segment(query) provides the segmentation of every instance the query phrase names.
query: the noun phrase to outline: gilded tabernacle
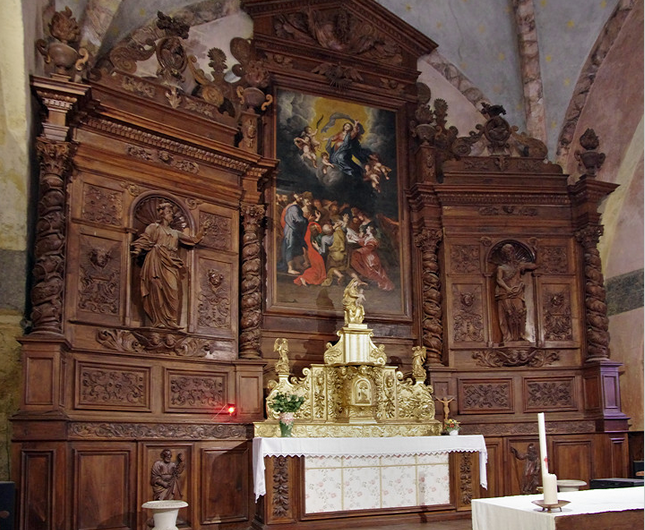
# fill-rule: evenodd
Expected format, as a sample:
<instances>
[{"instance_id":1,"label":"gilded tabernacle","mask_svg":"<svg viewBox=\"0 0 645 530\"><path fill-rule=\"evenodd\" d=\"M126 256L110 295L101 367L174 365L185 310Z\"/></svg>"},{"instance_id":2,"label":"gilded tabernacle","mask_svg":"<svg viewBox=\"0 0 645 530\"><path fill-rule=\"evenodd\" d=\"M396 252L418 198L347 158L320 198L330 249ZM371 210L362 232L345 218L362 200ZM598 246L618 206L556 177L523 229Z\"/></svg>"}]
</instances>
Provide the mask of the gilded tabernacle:
<instances>
[{"instance_id":1,"label":"gilded tabernacle","mask_svg":"<svg viewBox=\"0 0 645 530\"><path fill-rule=\"evenodd\" d=\"M255 435L263 437L279 436L279 411L275 409L274 399L277 393L304 397L301 407L294 413L293 437L367 437L390 436L424 436L441 434L441 423L435 419L435 410L431 386L425 384L426 373L423 367L425 348L416 346L413 351L413 378L407 378L394 366L387 366L384 345L376 346L372 341L373 332L363 323L364 315L362 282L355 279L350 282L344 292L343 301L345 324L337 333L339 340L334 344L328 343L324 355L324 364L313 364L303 370L303 378L291 377L288 356L288 343L286 339L277 339L274 347L279 357L275 364L278 381L270 381L268 386L270 390L266 403L267 421L255 423Z\"/></svg>"}]
</instances>

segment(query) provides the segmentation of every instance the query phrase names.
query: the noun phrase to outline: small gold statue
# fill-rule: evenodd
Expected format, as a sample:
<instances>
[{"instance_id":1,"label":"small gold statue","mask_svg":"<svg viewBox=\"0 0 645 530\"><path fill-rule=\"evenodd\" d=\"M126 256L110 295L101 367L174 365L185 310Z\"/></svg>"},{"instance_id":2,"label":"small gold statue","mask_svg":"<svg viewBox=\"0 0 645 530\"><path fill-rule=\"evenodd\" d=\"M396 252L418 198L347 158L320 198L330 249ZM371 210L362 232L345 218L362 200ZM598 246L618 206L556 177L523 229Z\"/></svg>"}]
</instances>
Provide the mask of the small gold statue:
<instances>
[{"instance_id":1,"label":"small gold statue","mask_svg":"<svg viewBox=\"0 0 645 530\"><path fill-rule=\"evenodd\" d=\"M362 286L366 285L365 283L355 278L350 281L345 290L343 296L343 301L345 324L362 324L364 318L365 312L364 308L362 304L365 298L363 292Z\"/></svg>"},{"instance_id":2,"label":"small gold statue","mask_svg":"<svg viewBox=\"0 0 645 530\"><path fill-rule=\"evenodd\" d=\"M288 346L288 340L284 338L276 338L274 345L274 352L277 352L279 357L275 364L275 370L277 375L290 375L290 364L288 356L289 349Z\"/></svg>"},{"instance_id":3,"label":"small gold statue","mask_svg":"<svg viewBox=\"0 0 645 530\"><path fill-rule=\"evenodd\" d=\"M427 355L425 346L415 346L413 348L412 361L413 375L416 380L424 381L426 377L426 372L424 367L424 363Z\"/></svg>"}]
</instances>

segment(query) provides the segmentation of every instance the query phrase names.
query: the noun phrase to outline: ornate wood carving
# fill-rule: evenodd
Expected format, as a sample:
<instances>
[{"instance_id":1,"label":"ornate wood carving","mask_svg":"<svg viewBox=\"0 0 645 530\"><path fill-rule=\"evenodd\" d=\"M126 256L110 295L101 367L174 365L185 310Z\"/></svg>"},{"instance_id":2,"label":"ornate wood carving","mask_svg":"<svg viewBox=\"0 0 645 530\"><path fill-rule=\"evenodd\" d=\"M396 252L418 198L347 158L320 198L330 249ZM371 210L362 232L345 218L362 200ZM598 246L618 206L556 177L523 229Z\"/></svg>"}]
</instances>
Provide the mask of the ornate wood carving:
<instances>
[{"instance_id":1,"label":"ornate wood carving","mask_svg":"<svg viewBox=\"0 0 645 530\"><path fill-rule=\"evenodd\" d=\"M121 226L123 219L123 200L121 192L90 184L85 184L83 190L83 198L81 214L81 218L85 221L106 225L117 226Z\"/></svg>"},{"instance_id":2,"label":"ornate wood carving","mask_svg":"<svg viewBox=\"0 0 645 530\"><path fill-rule=\"evenodd\" d=\"M473 495L472 467L473 459L473 453L458 453L459 459L459 478L460 504L463 506L468 506L472 503Z\"/></svg>"},{"instance_id":3,"label":"ornate wood carving","mask_svg":"<svg viewBox=\"0 0 645 530\"><path fill-rule=\"evenodd\" d=\"M453 272L465 274L479 272L480 270L480 249L479 245L452 245L450 248L450 255L451 271Z\"/></svg>"},{"instance_id":4,"label":"ornate wood carving","mask_svg":"<svg viewBox=\"0 0 645 530\"><path fill-rule=\"evenodd\" d=\"M483 322L481 296L481 287L476 287L470 291L463 289L458 290L453 285L453 305L456 309L453 315L453 340L456 342L480 342L484 341L484 326Z\"/></svg>"},{"instance_id":5,"label":"ornate wood carving","mask_svg":"<svg viewBox=\"0 0 645 530\"><path fill-rule=\"evenodd\" d=\"M472 358L475 359L478 365L492 368L503 367L511 367L528 366L537 368L550 365L558 361L560 357L558 350L546 350L535 348L494 348L496 349L480 350L472 353Z\"/></svg>"},{"instance_id":6,"label":"ornate wood carving","mask_svg":"<svg viewBox=\"0 0 645 530\"><path fill-rule=\"evenodd\" d=\"M403 59L401 47L391 38L383 33L381 29L364 20L356 17L342 5L332 10L324 11L310 7L304 11L275 17L273 26L276 36L287 41L292 41L310 46L317 46L330 51L343 53L364 60L377 61L385 64L400 65Z\"/></svg>"},{"instance_id":7,"label":"ornate wood carving","mask_svg":"<svg viewBox=\"0 0 645 530\"><path fill-rule=\"evenodd\" d=\"M229 329L231 322L230 293L231 291L229 274L229 270L222 270L213 261L205 265L209 268L200 272L200 293L198 297L198 326L213 329Z\"/></svg>"},{"instance_id":8,"label":"ornate wood carving","mask_svg":"<svg viewBox=\"0 0 645 530\"><path fill-rule=\"evenodd\" d=\"M202 245L209 248L213 248L217 250L230 250L230 243L232 234L230 218L205 212L199 212L199 225L204 233L204 237L201 242Z\"/></svg>"},{"instance_id":9,"label":"ornate wood carving","mask_svg":"<svg viewBox=\"0 0 645 530\"><path fill-rule=\"evenodd\" d=\"M527 409L535 410L552 409L575 408L573 382L573 378L567 378L554 381L526 381L526 405Z\"/></svg>"},{"instance_id":10,"label":"ornate wood carving","mask_svg":"<svg viewBox=\"0 0 645 530\"><path fill-rule=\"evenodd\" d=\"M561 288L552 287L545 289L543 296L543 303L544 323L545 340L550 341L569 341L573 340L572 318L571 311L570 294L567 287Z\"/></svg>"},{"instance_id":11,"label":"ornate wood carving","mask_svg":"<svg viewBox=\"0 0 645 530\"><path fill-rule=\"evenodd\" d=\"M483 216L505 216L534 217L538 215L539 211L536 207L508 205L503 205L501 206L486 206L478 208L478 213Z\"/></svg>"},{"instance_id":12,"label":"ornate wood carving","mask_svg":"<svg viewBox=\"0 0 645 530\"><path fill-rule=\"evenodd\" d=\"M590 225L576 232L576 238L583 247L585 287L585 302L587 331L586 335L587 343L587 361L592 361L606 359L610 357L607 309L601 260L597 246L599 239L603 232L602 226Z\"/></svg>"},{"instance_id":13,"label":"ornate wood carving","mask_svg":"<svg viewBox=\"0 0 645 530\"><path fill-rule=\"evenodd\" d=\"M437 249L442 237L442 231L438 229L423 228L415 237L415 243L421 250L423 311L422 318L423 337L422 341L427 353L427 365L442 365L443 340L442 315L441 298L442 298Z\"/></svg>"},{"instance_id":14,"label":"ornate wood carving","mask_svg":"<svg viewBox=\"0 0 645 530\"><path fill-rule=\"evenodd\" d=\"M157 163L164 164L180 171L196 174L198 174L200 169L198 164L190 160L180 158L176 158L173 154L168 151L162 150L155 150L133 145L126 145L126 155L143 160Z\"/></svg>"},{"instance_id":15,"label":"ornate wood carving","mask_svg":"<svg viewBox=\"0 0 645 530\"><path fill-rule=\"evenodd\" d=\"M87 405L138 406L147 406L147 380L145 372L137 370L129 370L85 365L80 372L80 404Z\"/></svg>"},{"instance_id":16,"label":"ornate wood carving","mask_svg":"<svg viewBox=\"0 0 645 530\"><path fill-rule=\"evenodd\" d=\"M534 443L530 442L528 445L525 453L521 453L514 447L509 448L517 461L524 461L523 469L521 479L521 490L522 494L532 494L537 493L537 489L539 482L540 468L540 458L539 451Z\"/></svg>"},{"instance_id":17,"label":"ornate wood carving","mask_svg":"<svg viewBox=\"0 0 645 530\"><path fill-rule=\"evenodd\" d=\"M118 315L120 307L120 288L121 254L119 243L109 245L94 238L82 238L79 270L78 310L101 314Z\"/></svg>"},{"instance_id":18,"label":"ornate wood carving","mask_svg":"<svg viewBox=\"0 0 645 530\"><path fill-rule=\"evenodd\" d=\"M138 423L79 422L72 422L69 427L69 432L72 437L82 439L175 439L203 440L208 439L247 439L252 436L252 426L241 424L210 424L206 423L192 424L157 423L146 424Z\"/></svg>"},{"instance_id":19,"label":"ornate wood carving","mask_svg":"<svg viewBox=\"0 0 645 530\"><path fill-rule=\"evenodd\" d=\"M171 374L169 377L169 402L171 407L175 408L192 410L201 409L209 411L214 411L216 406L221 406L225 404L225 380L223 376L203 376L203 377L180 374Z\"/></svg>"},{"instance_id":20,"label":"ornate wood carving","mask_svg":"<svg viewBox=\"0 0 645 530\"><path fill-rule=\"evenodd\" d=\"M480 434L491 437L500 436L537 435L537 422L525 423L498 422L489 424L483 423L478 424L471 429L469 426L463 426L462 430L464 434ZM547 423L547 433L553 434L557 433L564 434L574 434L594 432L595 424L594 420L582 420L580 421L567 421L566 424L554 423Z\"/></svg>"},{"instance_id":21,"label":"ornate wood carving","mask_svg":"<svg viewBox=\"0 0 645 530\"><path fill-rule=\"evenodd\" d=\"M218 346L218 341L214 340L165 331L157 331L141 328L137 330L111 329L99 329L96 334L96 341L107 349L125 353L153 353L157 355L168 355L182 357L210 357Z\"/></svg>"},{"instance_id":22,"label":"ornate wood carving","mask_svg":"<svg viewBox=\"0 0 645 530\"><path fill-rule=\"evenodd\" d=\"M513 403L512 398L512 384L510 380L503 380L492 382L474 382L460 381L460 397L459 401L461 413L471 413L476 412L480 413L493 412L512 412Z\"/></svg>"},{"instance_id":23,"label":"ornate wood carving","mask_svg":"<svg viewBox=\"0 0 645 530\"><path fill-rule=\"evenodd\" d=\"M181 486L182 480L181 476L185 469L185 465L182 453L178 453L174 462L172 460L172 451L166 447L160 454L160 459L156 460L151 467L150 476L150 485L152 486L153 500L169 500L173 499L177 500L182 498Z\"/></svg>"},{"instance_id":24,"label":"ornate wood carving","mask_svg":"<svg viewBox=\"0 0 645 530\"><path fill-rule=\"evenodd\" d=\"M261 320L262 286L261 271L262 267L261 256L260 232L266 208L262 205L251 205L244 208L242 213L243 235L241 257L242 262L241 267L240 302L241 313L240 320L240 357L245 358L261 358L260 341L261 336L260 327Z\"/></svg>"},{"instance_id":25,"label":"ornate wood carving","mask_svg":"<svg viewBox=\"0 0 645 530\"><path fill-rule=\"evenodd\" d=\"M563 274L568 272L569 268L569 261L567 249L565 246L548 245L544 246L540 246L538 257L538 264L540 271L544 274Z\"/></svg>"},{"instance_id":26,"label":"ornate wood carving","mask_svg":"<svg viewBox=\"0 0 645 530\"><path fill-rule=\"evenodd\" d=\"M35 241L35 263L33 271L34 285L31 292L31 298L33 306L31 318L34 332L51 332L60 334L63 330L62 316L64 296L66 236L65 210L66 206L65 175L69 168L73 151L72 144L39 138L35 144L40 164L40 172L38 212Z\"/></svg>"},{"instance_id":27,"label":"ornate wood carving","mask_svg":"<svg viewBox=\"0 0 645 530\"><path fill-rule=\"evenodd\" d=\"M282 456L274 457L272 495L272 505L271 507L273 516L277 518L288 517L291 509L290 504L290 491L289 478L288 457Z\"/></svg>"},{"instance_id":28,"label":"ornate wood carving","mask_svg":"<svg viewBox=\"0 0 645 530\"><path fill-rule=\"evenodd\" d=\"M525 297L526 285L523 277L525 272L536 269L535 259L532 252L525 246L517 242L507 241L499 242L491 251L489 260L495 264L495 297L497 308L497 314L503 343L515 342L526 340L527 316L527 303Z\"/></svg>"}]
</instances>

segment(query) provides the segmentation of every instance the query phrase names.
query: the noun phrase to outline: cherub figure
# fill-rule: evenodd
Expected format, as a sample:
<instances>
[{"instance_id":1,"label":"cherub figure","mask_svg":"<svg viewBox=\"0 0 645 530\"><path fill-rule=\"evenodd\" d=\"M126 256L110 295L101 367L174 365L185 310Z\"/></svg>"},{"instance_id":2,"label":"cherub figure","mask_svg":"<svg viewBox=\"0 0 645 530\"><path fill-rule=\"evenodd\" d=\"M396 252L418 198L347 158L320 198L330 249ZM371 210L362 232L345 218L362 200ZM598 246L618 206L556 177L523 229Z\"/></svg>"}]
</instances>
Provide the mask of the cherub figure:
<instances>
[{"instance_id":1,"label":"cherub figure","mask_svg":"<svg viewBox=\"0 0 645 530\"><path fill-rule=\"evenodd\" d=\"M323 175L327 174L329 168L333 168L336 166L330 162L329 157L330 159L329 153L325 152L324 151L321 155L322 171Z\"/></svg>"},{"instance_id":2,"label":"cherub figure","mask_svg":"<svg viewBox=\"0 0 645 530\"><path fill-rule=\"evenodd\" d=\"M301 134L294 139L295 144L301 152L302 158L310 161L313 167L317 169L317 150L321 143L315 138L315 136L319 130L313 130L311 126L305 126Z\"/></svg>"},{"instance_id":3,"label":"cherub figure","mask_svg":"<svg viewBox=\"0 0 645 530\"><path fill-rule=\"evenodd\" d=\"M290 371L290 365L288 355L289 350L288 345L288 340L284 338L276 338L274 345L274 352L278 353L278 359L275 364L275 370L278 375L284 374L289 375Z\"/></svg>"},{"instance_id":4,"label":"cherub figure","mask_svg":"<svg viewBox=\"0 0 645 530\"><path fill-rule=\"evenodd\" d=\"M367 162L364 167L365 172L363 177L365 181L371 182L373 189L379 193L381 192L380 183L382 177L389 181L389 174L392 170L392 169L384 165L380 160L377 154L370 154Z\"/></svg>"}]
</instances>

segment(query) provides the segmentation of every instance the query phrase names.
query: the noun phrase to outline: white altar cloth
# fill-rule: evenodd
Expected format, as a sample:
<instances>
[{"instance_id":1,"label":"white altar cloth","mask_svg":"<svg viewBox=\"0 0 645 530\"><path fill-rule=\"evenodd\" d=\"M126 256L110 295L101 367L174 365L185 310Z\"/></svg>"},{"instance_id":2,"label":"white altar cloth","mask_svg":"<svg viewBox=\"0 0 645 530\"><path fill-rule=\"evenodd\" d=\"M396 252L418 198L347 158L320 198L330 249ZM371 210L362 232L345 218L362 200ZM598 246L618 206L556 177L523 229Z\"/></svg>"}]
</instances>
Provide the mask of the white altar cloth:
<instances>
[{"instance_id":1,"label":"white altar cloth","mask_svg":"<svg viewBox=\"0 0 645 530\"><path fill-rule=\"evenodd\" d=\"M544 499L542 495L523 495L472 500L472 530L490 530L511 529L534 530L554 530L556 526L556 518L575 515L599 513L613 511L640 510L644 509L644 487L626 487L620 488L585 490L570 492L558 492L558 499L570 501L561 511L545 512L531 501Z\"/></svg>"},{"instance_id":2,"label":"white altar cloth","mask_svg":"<svg viewBox=\"0 0 645 530\"><path fill-rule=\"evenodd\" d=\"M317 456L365 456L369 457L437 454L455 452L479 452L480 484L487 489L487 477L486 473L487 453L484 437L480 435L458 435L460 436L398 437L349 438L267 438L257 437L253 439L253 463L254 491L256 500L266 493L264 456L286 456L310 457Z\"/></svg>"}]
</instances>

